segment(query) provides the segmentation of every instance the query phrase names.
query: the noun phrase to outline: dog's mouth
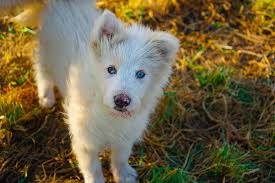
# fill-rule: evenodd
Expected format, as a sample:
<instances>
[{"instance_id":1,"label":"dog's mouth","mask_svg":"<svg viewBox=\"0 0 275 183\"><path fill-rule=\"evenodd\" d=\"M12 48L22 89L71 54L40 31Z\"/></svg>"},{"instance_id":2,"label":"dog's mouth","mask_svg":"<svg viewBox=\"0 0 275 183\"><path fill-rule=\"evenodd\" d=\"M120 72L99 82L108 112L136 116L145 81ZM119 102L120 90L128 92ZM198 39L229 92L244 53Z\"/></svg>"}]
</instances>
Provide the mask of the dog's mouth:
<instances>
[{"instance_id":1,"label":"dog's mouth","mask_svg":"<svg viewBox=\"0 0 275 183\"><path fill-rule=\"evenodd\" d=\"M114 109L110 114L115 117L117 117L128 118L133 116L133 111L130 111L126 108L122 108L115 106L117 107L112 108Z\"/></svg>"},{"instance_id":2,"label":"dog's mouth","mask_svg":"<svg viewBox=\"0 0 275 183\"><path fill-rule=\"evenodd\" d=\"M128 112L127 108L124 107L122 108L115 106L114 108L115 110L123 113L124 112Z\"/></svg>"}]
</instances>

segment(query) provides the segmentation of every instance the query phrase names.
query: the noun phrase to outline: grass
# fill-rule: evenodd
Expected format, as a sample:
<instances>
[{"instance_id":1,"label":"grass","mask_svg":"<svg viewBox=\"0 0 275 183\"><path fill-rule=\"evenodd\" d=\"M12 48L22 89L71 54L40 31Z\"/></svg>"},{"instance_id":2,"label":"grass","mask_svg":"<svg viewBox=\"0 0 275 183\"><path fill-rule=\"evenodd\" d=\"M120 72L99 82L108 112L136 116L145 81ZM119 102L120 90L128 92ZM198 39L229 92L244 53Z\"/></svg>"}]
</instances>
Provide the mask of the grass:
<instances>
[{"instance_id":1,"label":"grass","mask_svg":"<svg viewBox=\"0 0 275 183\"><path fill-rule=\"evenodd\" d=\"M274 89L275 85L274 28L275 3L271 0L219 1L205 0L203 4L199 1L188 1L166 0L146 1L118 0L110 1L100 0L97 7L110 9L123 20L129 23L138 22L156 29L168 31L177 36L181 41L181 47L170 83L164 92L164 96L152 117L148 130L144 136L144 141L135 146L130 161L139 174L139 182L149 183L164 183L241 182L270 183L275 181L274 173L275 167L275 136ZM36 46L36 30L9 23L9 18L0 19L0 182L83 182L83 178L77 167L77 162L71 151L69 134L66 125L63 120L61 101L51 109L47 110L43 109L38 105L37 92L32 69L33 51ZM109 169L108 150L100 155L107 182L113 182Z\"/></svg>"}]
</instances>

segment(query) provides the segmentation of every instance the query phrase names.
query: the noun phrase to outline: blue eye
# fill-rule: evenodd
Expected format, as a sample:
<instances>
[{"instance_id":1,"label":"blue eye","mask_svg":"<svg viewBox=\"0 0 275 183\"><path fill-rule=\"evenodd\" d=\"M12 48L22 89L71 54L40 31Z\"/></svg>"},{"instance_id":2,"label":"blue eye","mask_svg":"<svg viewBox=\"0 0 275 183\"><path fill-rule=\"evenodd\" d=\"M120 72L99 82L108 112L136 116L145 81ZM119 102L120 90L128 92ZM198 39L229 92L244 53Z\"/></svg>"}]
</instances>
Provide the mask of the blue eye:
<instances>
[{"instance_id":1,"label":"blue eye","mask_svg":"<svg viewBox=\"0 0 275 183\"><path fill-rule=\"evenodd\" d=\"M113 66L109 66L107 69L108 73L112 75L116 74L117 72L116 68Z\"/></svg>"},{"instance_id":2,"label":"blue eye","mask_svg":"<svg viewBox=\"0 0 275 183\"><path fill-rule=\"evenodd\" d=\"M146 74L145 73L143 70L139 70L141 71L137 71L136 74L136 78L139 79L140 79L144 78Z\"/></svg>"}]
</instances>

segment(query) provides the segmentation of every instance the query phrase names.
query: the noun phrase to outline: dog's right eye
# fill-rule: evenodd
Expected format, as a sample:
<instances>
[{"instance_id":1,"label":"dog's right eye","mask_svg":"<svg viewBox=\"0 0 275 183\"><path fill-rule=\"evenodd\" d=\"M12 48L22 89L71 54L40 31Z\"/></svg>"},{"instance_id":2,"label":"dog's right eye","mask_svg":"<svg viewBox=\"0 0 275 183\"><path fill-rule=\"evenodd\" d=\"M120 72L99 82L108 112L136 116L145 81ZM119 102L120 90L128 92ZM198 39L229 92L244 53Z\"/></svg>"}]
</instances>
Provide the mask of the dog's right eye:
<instances>
[{"instance_id":1,"label":"dog's right eye","mask_svg":"<svg viewBox=\"0 0 275 183\"><path fill-rule=\"evenodd\" d=\"M107 69L108 73L112 75L116 74L117 72L116 68L113 66L109 66Z\"/></svg>"}]
</instances>

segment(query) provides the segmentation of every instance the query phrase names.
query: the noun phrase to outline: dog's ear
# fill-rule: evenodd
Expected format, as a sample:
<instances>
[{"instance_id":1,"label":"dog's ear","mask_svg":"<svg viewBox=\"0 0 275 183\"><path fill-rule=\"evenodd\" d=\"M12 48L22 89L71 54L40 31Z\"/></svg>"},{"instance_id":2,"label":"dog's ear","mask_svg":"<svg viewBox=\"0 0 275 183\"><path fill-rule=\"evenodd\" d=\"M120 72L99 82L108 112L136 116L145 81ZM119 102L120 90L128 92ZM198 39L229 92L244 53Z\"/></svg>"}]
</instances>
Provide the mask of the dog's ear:
<instances>
[{"instance_id":1,"label":"dog's ear","mask_svg":"<svg viewBox=\"0 0 275 183\"><path fill-rule=\"evenodd\" d=\"M108 40L111 41L118 38L117 37L122 34L123 28L123 24L113 13L108 10L104 10L104 11L96 21L94 27L92 35L92 42L95 43L99 43L104 40Z\"/></svg>"},{"instance_id":2,"label":"dog's ear","mask_svg":"<svg viewBox=\"0 0 275 183\"><path fill-rule=\"evenodd\" d=\"M162 60L169 63L174 62L175 58L180 46L179 41L176 37L169 33L165 32L154 32L152 38L151 36L151 41L152 45L157 52L161 58L161 60Z\"/></svg>"}]
</instances>

